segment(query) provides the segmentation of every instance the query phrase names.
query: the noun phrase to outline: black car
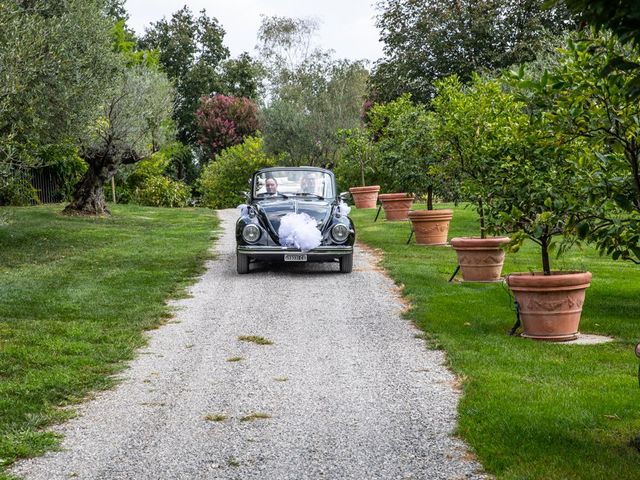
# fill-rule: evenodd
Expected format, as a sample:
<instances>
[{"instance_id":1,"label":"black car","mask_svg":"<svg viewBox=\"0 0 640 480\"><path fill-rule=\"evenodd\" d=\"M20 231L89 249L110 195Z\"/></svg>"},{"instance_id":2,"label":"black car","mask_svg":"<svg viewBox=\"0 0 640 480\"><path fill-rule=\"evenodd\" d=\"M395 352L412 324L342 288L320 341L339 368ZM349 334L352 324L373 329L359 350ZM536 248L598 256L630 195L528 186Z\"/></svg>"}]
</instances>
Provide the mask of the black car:
<instances>
[{"instance_id":1,"label":"black car","mask_svg":"<svg viewBox=\"0 0 640 480\"><path fill-rule=\"evenodd\" d=\"M249 273L250 262L258 260L284 262L340 262L340 272L351 273L353 265L353 247L355 240L355 231L353 223L347 215L348 208L337 193L334 174L326 169L311 167L272 167L255 171L250 180L251 190L247 194L247 205L241 206L241 214L236 224L237 258L237 273L242 274Z\"/></svg>"}]
</instances>

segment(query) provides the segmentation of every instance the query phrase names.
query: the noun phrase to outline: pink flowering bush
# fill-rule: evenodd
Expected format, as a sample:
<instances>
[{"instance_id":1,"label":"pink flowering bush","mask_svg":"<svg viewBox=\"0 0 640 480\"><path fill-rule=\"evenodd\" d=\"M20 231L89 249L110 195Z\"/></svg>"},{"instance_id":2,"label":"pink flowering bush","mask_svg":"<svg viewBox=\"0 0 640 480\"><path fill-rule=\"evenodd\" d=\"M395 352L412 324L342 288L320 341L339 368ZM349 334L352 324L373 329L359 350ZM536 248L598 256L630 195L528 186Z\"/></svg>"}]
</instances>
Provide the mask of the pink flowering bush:
<instances>
[{"instance_id":1,"label":"pink flowering bush","mask_svg":"<svg viewBox=\"0 0 640 480\"><path fill-rule=\"evenodd\" d=\"M213 157L226 148L243 142L245 138L256 133L259 128L258 111L257 105L248 98L229 96L219 94L212 96L202 96L196 115L199 131L199 143L208 149Z\"/></svg>"}]
</instances>

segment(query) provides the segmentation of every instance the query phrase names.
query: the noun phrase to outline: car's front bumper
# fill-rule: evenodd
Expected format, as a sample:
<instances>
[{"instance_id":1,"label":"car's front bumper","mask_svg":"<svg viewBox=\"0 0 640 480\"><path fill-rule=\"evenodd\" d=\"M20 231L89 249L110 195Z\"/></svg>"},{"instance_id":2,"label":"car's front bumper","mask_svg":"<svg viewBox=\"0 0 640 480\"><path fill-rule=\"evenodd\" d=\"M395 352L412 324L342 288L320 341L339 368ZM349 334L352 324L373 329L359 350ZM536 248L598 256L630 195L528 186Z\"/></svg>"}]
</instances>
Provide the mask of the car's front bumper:
<instances>
[{"instance_id":1,"label":"car's front bumper","mask_svg":"<svg viewBox=\"0 0 640 480\"><path fill-rule=\"evenodd\" d=\"M320 246L312 250L305 252L291 247L238 245L236 250L238 254L243 254L255 259L269 260L274 261L284 261L284 254L306 254L308 262L314 262L331 261L343 256L353 254L353 246L348 245L340 246Z\"/></svg>"}]
</instances>

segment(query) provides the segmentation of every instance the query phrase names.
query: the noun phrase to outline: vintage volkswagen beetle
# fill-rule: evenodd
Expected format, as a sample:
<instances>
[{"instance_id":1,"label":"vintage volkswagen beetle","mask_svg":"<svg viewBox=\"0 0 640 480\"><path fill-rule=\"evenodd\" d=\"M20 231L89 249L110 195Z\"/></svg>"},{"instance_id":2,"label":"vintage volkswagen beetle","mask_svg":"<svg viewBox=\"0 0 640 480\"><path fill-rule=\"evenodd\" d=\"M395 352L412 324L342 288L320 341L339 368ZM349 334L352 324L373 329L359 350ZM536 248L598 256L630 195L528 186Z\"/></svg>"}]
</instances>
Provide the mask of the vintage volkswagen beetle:
<instances>
[{"instance_id":1,"label":"vintage volkswagen beetle","mask_svg":"<svg viewBox=\"0 0 640 480\"><path fill-rule=\"evenodd\" d=\"M237 258L237 273L242 274L248 273L250 262L255 260L286 262L340 262L340 272L351 273L353 264L353 247L355 240L355 231L353 223L344 210L346 206L342 201L343 195L336 195L336 184L334 174L326 169L311 167L272 167L255 171L250 180L250 191L246 193L247 205L241 206L241 214L236 224ZM321 233L320 245L307 251L290 245L283 246L278 234L282 218L289 213L305 213L315 220L315 226Z\"/></svg>"}]
</instances>

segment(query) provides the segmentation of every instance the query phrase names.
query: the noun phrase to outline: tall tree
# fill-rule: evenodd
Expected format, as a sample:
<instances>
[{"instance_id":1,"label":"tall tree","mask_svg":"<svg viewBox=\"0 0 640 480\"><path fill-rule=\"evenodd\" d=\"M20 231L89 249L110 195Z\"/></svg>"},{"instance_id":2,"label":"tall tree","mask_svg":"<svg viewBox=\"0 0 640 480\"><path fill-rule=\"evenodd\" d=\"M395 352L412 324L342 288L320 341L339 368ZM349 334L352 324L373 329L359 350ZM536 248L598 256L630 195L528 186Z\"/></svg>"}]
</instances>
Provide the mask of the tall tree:
<instances>
[{"instance_id":1,"label":"tall tree","mask_svg":"<svg viewBox=\"0 0 640 480\"><path fill-rule=\"evenodd\" d=\"M101 110L101 115L88 131L82 143L81 154L89 167L75 189L72 202L65 208L65 213L72 214L97 215L108 213L104 197L103 186L116 172L120 165L134 163L146 157L159 147L158 141L162 136L161 131L166 125L165 119L170 118L173 96L172 87L163 73L141 65L126 69L123 73L106 92Z\"/></svg>"},{"instance_id":2,"label":"tall tree","mask_svg":"<svg viewBox=\"0 0 640 480\"><path fill-rule=\"evenodd\" d=\"M318 22L312 19L294 19L283 17L264 17L259 33L259 51L267 72L268 104L264 110L264 124L263 128L265 147L272 154L285 154L289 163L331 166L334 162L339 146L337 135L339 129L356 128L359 124L359 114L365 94L368 73L361 62L337 61L333 59L330 52L314 47L313 38L318 30Z\"/></svg>"},{"instance_id":3,"label":"tall tree","mask_svg":"<svg viewBox=\"0 0 640 480\"><path fill-rule=\"evenodd\" d=\"M0 3L0 103L0 166L35 164L43 161L53 151L73 149L85 127L95 116L101 93L105 90L122 66L118 55L112 51L111 35L112 23L104 14L104 4L101 0L31 1L8 0Z\"/></svg>"},{"instance_id":4,"label":"tall tree","mask_svg":"<svg viewBox=\"0 0 640 480\"><path fill-rule=\"evenodd\" d=\"M546 32L554 34L575 28L575 19L561 4L546 10L541 8L545 0L436 0L428 2L417 0L382 0L377 5L381 12L377 20L384 46L385 58L376 65L371 82L372 93L380 100L390 100L406 92L411 93L414 100L428 102L435 93L433 82L454 73L463 81L468 80L472 72L481 69L496 69L534 59L536 51Z\"/></svg>"},{"instance_id":5,"label":"tall tree","mask_svg":"<svg viewBox=\"0 0 640 480\"><path fill-rule=\"evenodd\" d=\"M263 16L261 25L258 32L258 48L260 56L272 77L277 77L281 74L294 72L313 57L323 56L324 53L313 45L313 39L319 28L319 21L314 18L294 18L275 16Z\"/></svg>"},{"instance_id":6,"label":"tall tree","mask_svg":"<svg viewBox=\"0 0 640 480\"><path fill-rule=\"evenodd\" d=\"M258 101L262 94L263 89L262 80L265 74L263 66L256 60L251 57L247 52L244 52L236 58L232 58L223 62L222 69L223 70L221 79L222 87L221 91L228 95L239 97L243 97Z\"/></svg>"},{"instance_id":7,"label":"tall tree","mask_svg":"<svg viewBox=\"0 0 640 480\"><path fill-rule=\"evenodd\" d=\"M115 21L115 22L122 21L126 22L129 18L129 15L126 9L125 4L126 0L104 0L104 11L107 16Z\"/></svg>"},{"instance_id":8,"label":"tall tree","mask_svg":"<svg viewBox=\"0 0 640 480\"><path fill-rule=\"evenodd\" d=\"M157 50L160 54L159 60L162 67L176 87L177 101L174 107L173 117L177 127L178 140L196 146L198 138L198 127L195 114L201 97L221 94L245 97L256 100L260 92L262 69L246 52L235 59L229 59L229 50L223 43L225 31L216 18L209 17L203 9L197 17L185 6L173 14L170 20L164 19L152 24L146 31L140 43L144 48Z\"/></svg>"},{"instance_id":9,"label":"tall tree","mask_svg":"<svg viewBox=\"0 0 640 480\"><path fill-rule=\"evenodd\" d=\"M640 1L636 0L556 0L554 4L564 3L569 10L579 15L581 20L595 27L609 29L618 36L623 43L630 42L640 45Z\"/></svg>"},{"instance_id":10,"label":"tall tree","mask_svg":"<svg viewBox=\"0 0 640 480\"><path fill-rule=\"evenodd\" d=\"M173 14L170 20L164 18L147 29L141 41L142 48L159 50L160 54L160 64L176 87L177 101L172 114L177 126L178 139L185 143L196 144L198 130L195 113L201 96L221 92L222 86L220 71L222 62L229 57L229 51L223 43L225 32L216 18L209 17L203 9L199 16L195 17L186 5Z\"/></svg>"}]
</instances>

